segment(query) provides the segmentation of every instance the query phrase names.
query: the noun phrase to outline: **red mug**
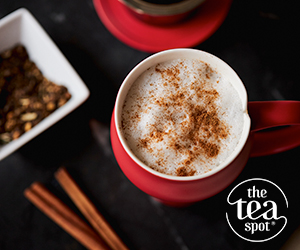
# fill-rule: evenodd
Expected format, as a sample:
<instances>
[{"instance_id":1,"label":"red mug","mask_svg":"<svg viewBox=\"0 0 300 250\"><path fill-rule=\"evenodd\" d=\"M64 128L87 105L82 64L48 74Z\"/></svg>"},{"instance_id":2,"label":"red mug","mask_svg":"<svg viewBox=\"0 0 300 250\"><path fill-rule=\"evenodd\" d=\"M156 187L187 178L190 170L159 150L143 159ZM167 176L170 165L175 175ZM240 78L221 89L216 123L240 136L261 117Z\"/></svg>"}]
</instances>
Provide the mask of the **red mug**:
<instances>
[{"instance_id":1,"label":"red mug","mask_svg":"<svg viewBox=\"0 0 300 250\"><path fill-rule=\"evenodd\" d=\"M238 76L230 66L220 59L215 56L203 51L192 49L173 49L157 53L147 58L136 66L127 76L120 87L116 100L111 122L111 129L110 134L113 151L120 168L130 181L144 192L165 204L175 206L186 206L210 197L220 192L230 185L240 174L250 157L269 155L285 151L291 149L300 145L300 101L274 101L248 102L246 89ZM127 145L121 130L121 116L123 104L127 93L133 83L137 78L141 74L150 67L168 60L184 58L193 59L198 59L207 63L225 78L229 80L238 92L242 100L244 115L244 129L240 140L235 150L228 159L214 169L204 174L193 176L173 176L160 173L147 166L137 158Z\"/></svg>"}]
</instances>

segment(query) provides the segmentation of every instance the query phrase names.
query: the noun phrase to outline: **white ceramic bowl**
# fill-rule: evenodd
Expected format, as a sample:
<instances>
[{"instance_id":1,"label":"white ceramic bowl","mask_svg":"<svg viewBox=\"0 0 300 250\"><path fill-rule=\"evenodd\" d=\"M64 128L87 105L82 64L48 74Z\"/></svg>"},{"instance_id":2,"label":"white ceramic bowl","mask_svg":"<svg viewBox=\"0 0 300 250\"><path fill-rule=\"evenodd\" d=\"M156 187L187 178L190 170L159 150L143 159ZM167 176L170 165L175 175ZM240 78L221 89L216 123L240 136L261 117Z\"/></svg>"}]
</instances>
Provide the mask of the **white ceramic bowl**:
<instances>
[{"instance_id":1,"label":"white ceramic bowl","mask_svg":"<svg viewBox=\"0 0 300 250\"><path fill-rule=\"evenodd\" d=\"M12 141L5 145L0 146L0 161L7 156L29 141L61 119L80 105L89 97L89 90L70 64L51 39L28 10L21 8L8 15L0 20L0 52L13 47L17 44L21 44L25 46L30 58L37 66L41 71L45 77L59 85L63 85L68 88L68 90L72 96L70 100L64 105L55 111L30 130L22 135L17 139Z\"/></svg>"}]
</instances>

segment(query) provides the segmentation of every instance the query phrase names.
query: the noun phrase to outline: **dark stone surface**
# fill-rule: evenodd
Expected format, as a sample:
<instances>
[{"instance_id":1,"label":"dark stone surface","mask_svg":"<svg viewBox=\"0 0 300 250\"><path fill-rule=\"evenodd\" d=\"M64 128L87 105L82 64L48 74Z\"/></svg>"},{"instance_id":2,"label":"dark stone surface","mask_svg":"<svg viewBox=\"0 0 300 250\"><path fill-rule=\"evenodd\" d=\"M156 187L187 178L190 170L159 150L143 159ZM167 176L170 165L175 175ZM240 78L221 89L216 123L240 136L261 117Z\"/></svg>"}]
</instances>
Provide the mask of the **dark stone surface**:
<instances>
[{"instance_id":1,"label":"dark stone surface","mask_svg":"<svg viewBox=\"0 0 300 250\"><path fill-rule=\"evenodd\" d=\"M0 249L83 249L85 248L43 214L27 200L23 197L23 190L36 180L41 181L52 191L73 209L80 214L53 178L53 174L58 167L64 165L127 245L132 249L250 249L279 249L298 226L300 221L299 186L298 172L300 148L275 155L250 159L242 173L235 182L222 192L213 197L186 208L174 208L158 204L128 181L119 168L112 153L109 138L109 121L118 87L129 71L139 62L150 54L133 49L116 39L102 24L95 11L91 0L80 1L41 0L11 1L0 1L0 18L21 7L25 7L33 14L70 62L91 91L91 95L87 102L55 125L0 162ZM228 16L222 26L208 39L195 48L207 51L223 59L236 71L246 86L250 100L300 99L299 70L299 17L297 5L292 5L293 1L234 1ZM229 227L225 217L227 196L234 186L243 181L255 177L264 178L274 182L284 191L289 202L287 227L275 238L263 243L252 243L239 238ZM91 124L97 125L97 129L92 131ZM99 133L102 140L98 140L95 131Z\"/></svg>"}]
</instances>

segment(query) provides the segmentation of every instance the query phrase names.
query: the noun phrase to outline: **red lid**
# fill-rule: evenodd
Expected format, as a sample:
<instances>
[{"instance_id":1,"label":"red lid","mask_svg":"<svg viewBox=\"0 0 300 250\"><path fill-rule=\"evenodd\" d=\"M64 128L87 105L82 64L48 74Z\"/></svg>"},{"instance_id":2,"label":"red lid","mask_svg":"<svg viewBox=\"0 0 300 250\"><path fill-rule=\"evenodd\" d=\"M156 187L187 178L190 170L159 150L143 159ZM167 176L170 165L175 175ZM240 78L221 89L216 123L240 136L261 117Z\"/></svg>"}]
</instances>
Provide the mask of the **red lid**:
<instances>
[{"instance_id":1,"label":"red lid","mask_svg":"<svg viewBox=\"0 0 300 250\"><path fill-rule=\"evenodd\" d=\"M136 49L143 51L152 53L168 49L190 47L196 46L211 36L220 26L226 17L231 5L232 0L208 0L202 5L194 16L187 20L177 24L166 26L157 26L145 23L134 16L117 0L93 0L95 8L102 22L110 32L122 42Z\"/></svg>"}]
</instances>

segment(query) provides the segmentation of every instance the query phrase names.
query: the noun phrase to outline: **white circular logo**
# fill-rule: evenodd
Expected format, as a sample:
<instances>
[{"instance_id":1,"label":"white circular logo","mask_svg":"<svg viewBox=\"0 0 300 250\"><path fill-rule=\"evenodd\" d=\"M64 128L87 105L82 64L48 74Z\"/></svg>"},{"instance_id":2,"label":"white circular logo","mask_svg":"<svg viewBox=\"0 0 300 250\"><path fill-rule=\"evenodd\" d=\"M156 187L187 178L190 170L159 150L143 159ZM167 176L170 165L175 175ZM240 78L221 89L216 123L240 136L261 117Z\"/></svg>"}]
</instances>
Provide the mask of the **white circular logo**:
<instances>
[{"instance_id":1,"label":"white circular logo","mask_svg":"<svg viewBox=\"0 0 300 250\"><path fill-rule=\"evenodd\" d=\"M234 233L245 240L253 242L263 242L271 239L275 237L283 230L287 223L287 218L283 215L287 215L288 202L286 197L282 190L275 184L269 180L258 178L254 178L242 182L233 188L227 198L228 206L226 216L227 221Z\"/></svg>"}]
</instances>

